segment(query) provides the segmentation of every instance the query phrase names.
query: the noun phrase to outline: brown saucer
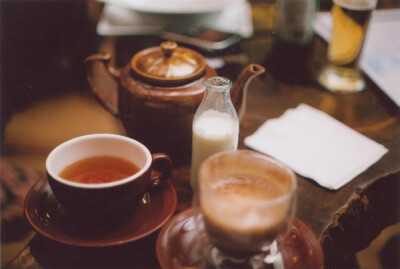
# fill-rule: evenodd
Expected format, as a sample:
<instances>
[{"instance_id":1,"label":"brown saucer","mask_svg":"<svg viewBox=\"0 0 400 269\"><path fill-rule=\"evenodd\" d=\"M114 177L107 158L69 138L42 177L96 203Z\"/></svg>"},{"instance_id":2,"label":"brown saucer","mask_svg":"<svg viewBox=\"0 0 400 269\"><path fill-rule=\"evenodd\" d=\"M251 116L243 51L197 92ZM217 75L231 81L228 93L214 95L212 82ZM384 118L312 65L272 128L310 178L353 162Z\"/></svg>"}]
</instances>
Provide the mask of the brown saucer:
<instances>
[{"instance_id":1,"label":"brown saucer","mask_svg":"<svg viewBox=\"0 0 400 269\"><path fill-rule=\"evenodd\" d=\"M178 214L168 221L163 227L158 235L156 247L157 257L161 266L163 269L182 268L188 267L193 268L202 267L203 264L198 234L194 227L193 209L189 209ZM318 240L311 230L301 221L295 217L293 222L293 226L288 236L285 241L281 252L285 268L295 269L299 268L318 269L323 268L324 262L324 255L320 244Z\"/></svg>"},{"instance_id":2,"label":"brown saucer","mask_svg":"<svg viewBox=\"0 0 400 269\"><path fill-rule=\"evenodd\" d=\"M52 240L69 245L89 247L97 247L118 245L134 241L144 237L159 229L172 215L176 209L177 199L175 189L169 181L156 193L152 193L150 203L145 204L139 203L132 208L123 219L116 219L112 222L99 224L81 225L80 220L70 215L59 203L54 196L49 185L46 177L43 177L32 186L25 199L25 214L32 227L39 233Z\"/></svg>"}]
</instances>

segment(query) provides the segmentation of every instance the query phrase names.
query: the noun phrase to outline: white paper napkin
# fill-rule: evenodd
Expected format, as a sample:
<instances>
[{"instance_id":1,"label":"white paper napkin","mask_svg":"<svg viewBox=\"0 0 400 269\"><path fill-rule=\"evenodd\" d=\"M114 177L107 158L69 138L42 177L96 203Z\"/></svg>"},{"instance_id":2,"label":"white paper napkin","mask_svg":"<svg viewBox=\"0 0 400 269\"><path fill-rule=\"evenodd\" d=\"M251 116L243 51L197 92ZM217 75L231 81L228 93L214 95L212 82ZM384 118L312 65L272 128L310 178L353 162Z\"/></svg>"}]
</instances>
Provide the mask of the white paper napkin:
<instances>
[{"instance_id":1,"label":"white paper napkin","mask_svg":"<svg viewBox=\"0 0 400 269\"><path fill-rule=\"evenodd\" d=\"M297 108L287 110L280 118L268 120L253 134L245 138L244 142L246 146L274 157L287 165L297 173L303 176L314 180L323 187L336 190L342 187L381 158L388 150L383 146L357 132L321 111L301 103Z\"/></svg>"}]
</instances>

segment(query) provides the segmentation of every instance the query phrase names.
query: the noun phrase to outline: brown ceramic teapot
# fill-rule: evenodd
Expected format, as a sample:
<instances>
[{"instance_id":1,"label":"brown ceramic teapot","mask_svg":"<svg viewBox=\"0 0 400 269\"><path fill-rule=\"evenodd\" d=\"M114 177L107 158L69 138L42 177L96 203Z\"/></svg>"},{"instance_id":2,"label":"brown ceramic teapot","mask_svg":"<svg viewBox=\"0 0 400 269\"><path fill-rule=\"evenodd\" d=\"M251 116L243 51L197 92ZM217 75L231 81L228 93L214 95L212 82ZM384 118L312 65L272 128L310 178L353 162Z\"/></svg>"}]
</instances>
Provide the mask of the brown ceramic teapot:
<instances>
[{"instance_id":1,"label":"brown ceramic teapot","mask_svg":"<svg viewBox=\"0 0 400 269\"><path fill-rule=\"evenodd\" d=\"M85 61L87 68L88 80L94 95L100 103L110 112L121 119L128 136L140 141L144 144L153 152L164 152L169 154L175 163L190 162L192 131L192 123L195 111L201 102L205 92L205 81L209 78L217 75L216 71L207 65L203 56L195 51L184 47L178 47L176 42L162 42L160 47L152 47L141 51L132 57L131 62L121 69L117 69L110 64L111 55L102 53L89 56ZM245 105L245 94L249 83L252 78L264 72L264 68L256 64L251 64L242 71L231 90L231 97L240 119L244 113Z\"/></svg>"}]
</instances>

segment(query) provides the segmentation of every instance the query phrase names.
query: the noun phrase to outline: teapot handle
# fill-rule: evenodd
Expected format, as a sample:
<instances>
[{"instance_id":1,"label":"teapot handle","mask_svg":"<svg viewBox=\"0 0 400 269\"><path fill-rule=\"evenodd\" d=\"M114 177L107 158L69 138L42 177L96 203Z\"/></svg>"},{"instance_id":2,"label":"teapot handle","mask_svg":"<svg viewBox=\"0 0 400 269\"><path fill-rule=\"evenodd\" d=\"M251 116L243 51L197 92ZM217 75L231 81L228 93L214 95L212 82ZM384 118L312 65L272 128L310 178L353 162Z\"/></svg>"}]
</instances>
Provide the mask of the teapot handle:
<instances>
[{"instance_id":1,"label":"teapot handle","mask_svg":"<svg viewBox=\"0 0 400 269\"><path fill-rule=\"evenodd\" d=\"M111 53L98 53L90 56L86 58L84 62L86 69L87 77L92 93L100 104L107 110L115 116L119 116L118 105L118 86L120 74L120 70L112 66L111 61Z\"/></svg>"}]
</instances>

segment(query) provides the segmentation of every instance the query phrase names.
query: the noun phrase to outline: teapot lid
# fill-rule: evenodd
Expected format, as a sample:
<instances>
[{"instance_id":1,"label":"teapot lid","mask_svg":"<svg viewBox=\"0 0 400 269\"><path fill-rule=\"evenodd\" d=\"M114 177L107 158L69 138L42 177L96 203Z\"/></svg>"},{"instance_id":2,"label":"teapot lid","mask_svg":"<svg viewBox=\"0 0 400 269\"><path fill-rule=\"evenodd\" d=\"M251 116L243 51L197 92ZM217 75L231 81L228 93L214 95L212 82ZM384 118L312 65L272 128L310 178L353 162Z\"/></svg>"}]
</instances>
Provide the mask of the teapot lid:
<instances>
[{"instance_id":1,"label":"teapot lid","mask_svg":"<svg viewBox=\"0 0 400 269\"><path fill-rule=\"evenodd\" d=\"M171 86L184 84L194 80L201 76L204 72L206 64L202 55L190 49L178 46L176 42L166 41L167 42L162 42L160 46L148 48L137 53L131 60L131 66L134 72L143 79L151 83Z\"/></svg>"}]
</instances>

